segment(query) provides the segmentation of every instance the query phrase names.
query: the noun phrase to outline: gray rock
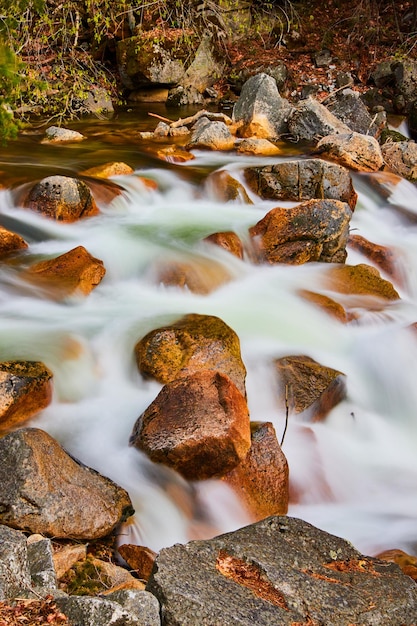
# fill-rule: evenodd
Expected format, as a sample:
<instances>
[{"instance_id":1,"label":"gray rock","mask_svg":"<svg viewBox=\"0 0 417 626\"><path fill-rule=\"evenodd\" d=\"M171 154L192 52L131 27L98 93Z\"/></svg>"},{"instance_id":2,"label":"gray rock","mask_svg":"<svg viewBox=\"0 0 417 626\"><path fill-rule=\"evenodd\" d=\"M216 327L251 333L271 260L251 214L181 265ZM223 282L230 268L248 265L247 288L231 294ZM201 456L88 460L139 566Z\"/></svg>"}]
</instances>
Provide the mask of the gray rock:
<instances>
[{"instance_id":1,"label":"gray rock","mask_svg":"<svg viewBox=\"0 0 417 626\"><path fill-rule=\"evenodd\" d=\"M28 196L25 202L26 207L43 214L48 217L61 221L74 221L78 219L95 215L98 211L89 188L83 181L67 176L54 175L45 178L35 184L29 192Z\"/></svg>"},{"instance_id":2,"label":"gray rock","mask_svg":"<svg viewBox=\"0 0 417 626\"><path fill-rule=\"evenodd\" d=\"M208 88L210 88L222 75L226 64L225 57L222 58L216 50L212 38L206 34L202 39L191 64L187 69L179 84L186 88L193 88L201 94Z\"/></svg>"},{"instance_id":3,"label":"gray rock","mask_svg":"<svg viewBox=\"0 0 417 626\"><path fill-rule=\"evenodd\" d=\"M216 121L211 121L207 118L200 118L193 128L189 144L187 145L187 149L194 149L198 148L216 150L232 150L234 146L235 141L228 127L224 122Z\"/></svg>"},{"instance_id":4,"label":"gray rock","mask_svg":"<svg viewBox=\"0 0 417 626\"><path fill-rule=\"evenodd\" d=\"M68 617L71 623L77 626L144 626L144 622L131 613L123 609L119 603L110 601L106 599L98 597L80 596L69 596L56 599L56 604L61 611Z\"/></svg>"},{"instance_id":5,"label":"gray rock","mask_svg":"<svg viewBox=\"0 0 417 626\"><path fill-rule=\"evenodd\" d=\"M377 88L383 88L389 85L393 85L395 82L395 77L394 72L392 67L393 63L389 61L385 61L378 64L375 69L370 76L374 83Z\"/></svg>"},{"instance_id":6,"label":"gray rock","mask_svg":"<svg viewBox=\"0 0 417 626\"><path fill-rule=\"evenodd\" d=\"M25 535L18 531L4 526L0 526L0 601L12 598L16 595L19 588L24 588L29 589L31 586L31 580L27 556L27 544Z\"/></svg>"},{"instance_id":7,"label":"gray rock","mask_svg":"<svg viewBox=\"0 0 417 626\"><path fill-rule=\"evenodd\" d=\"M395 63L392 67L394 72L397 93L404 98L404 110L408 111L412 103L417 97L417 62L412 60Z\"/></svg>"},{"instance_id":8,"label":"gray rock","mask_svg":"<svg viewBox=\"0 0 417 626\"><path fill-rule=\"evenodd\" d=\"M415 626L417 611L417 588L414 581L403 574L397 565L362 555L348 542L318 529L303 521L285 516L275 516L207 541L194 541L184 545L178 544L160 551L147 587L159 600L162 606L162 623L166 626L269 626L303 624L319 624L323 626L348 626L352 624L363 626Z\"/></svg>"},{"instance_id":9,"label":"gray rock","mask_svg":"<svg viewBox=\"0 0 417 626\"><path fill-rule=\"evenodd\" d=\"M247 137L254 136L269 139L276 139L288 132L287 121L292 110L290 103L279 94L276 82L273 78L265 73L261 73L249 78L243 86L240 96L233 109L233 121L241 124L238 133L241 137Z\"/></svg>"},{"instance_id":10,"label":"gray rock","mask_svg":"<svg viewBox=\"0 0 417 626\"><path fill-rule=\"evenodd\" d=\"M289 131L297 140L316 141L325 136L335 133L348 133L350 130L348 126L342 122L322 104L313 98L309 97L298 104L297 108L292 111L288 121Z\"/></svg>"},{"instance_id":11,"label":"gray rock","mask_svg":"<svg viewBox=\"0 0 417 626\"><path fill-rule=\"evenodd\" d=\"M376 124L375 116L370 115L366 106L357 93L350 89L345 89L337 94L337 97L326 106L340 121L348 126L352 130L359 133L375 136L380 132L379 124Z\"/></svg>"},{"instance_id":12,"label":"gray rock","mask_svg":"<svg viewBox=\"0 0 417 626\"><path fill-rule=\"evenodd\" d=\"M382 152L385 163L390 170L408 180L415 182L417 181L417 144L413 141L408 141L387 142L382 147Z\"/></svg>"},{"instance_id":13,"label":"gray rock","mask_svg":"<svg viewBox=\"0 0 417 626\"><path fill-rule=\"evenodd\" d=\"M122 589L113 592L106 595L106 599L120 604L124 609L137 617L141 626L160 626L160 606L156 597L152 594L148 592L135 589Z\"/></svg>"},{"instance_id":14,"label":"gray rock","mask_svg":"<svg viewBox=\"0 0 417 626\"><path fill-rule=\"evenodd\" d=\"M46 538L41 538L33 541L28 541L27 551L28 555L28 559L32 584L35 587L46 587L51 589L57 587L57 579L53 559L53 553L51 540Z\"/></svg>"},{"instance_id":15,"label":"gray rock","mask_svg":"<svg viewBox=\"0 0 417 626\"><path fill-rule=\"evenodd\" d=\"M332 134L321 139L318 143L316 149L318 153L323 154L329 158L334 160L351 170L367 172L378 171L383 165L383 158L380 145L375 137L354 132L348 133L338 133Z\"/></svg>"},{"instance_id":16,"label":"gray rock","mask_svg":"<svg viewBox=\"0 0 417 626\"><path fill-rule=\"evenodd\" d=\"M204 101L204 97L198 90L191 86L185 88L183 85L179 85L169 90L166 102L167 107L177 107L186 106L192 104L202 104Z\"/></svg>"},{"instance_id":17,"label":"gray rock","mask_svg":"<svg viewBox=\"0 0 417 626\"><path fill-rule=\"evenodd\" d=\"M81 141L86 138L81 133L65 128L54 126L46 128L45 133L46 137L42 143L66 143L77 142Z\"/></svg>"}]
</instances>

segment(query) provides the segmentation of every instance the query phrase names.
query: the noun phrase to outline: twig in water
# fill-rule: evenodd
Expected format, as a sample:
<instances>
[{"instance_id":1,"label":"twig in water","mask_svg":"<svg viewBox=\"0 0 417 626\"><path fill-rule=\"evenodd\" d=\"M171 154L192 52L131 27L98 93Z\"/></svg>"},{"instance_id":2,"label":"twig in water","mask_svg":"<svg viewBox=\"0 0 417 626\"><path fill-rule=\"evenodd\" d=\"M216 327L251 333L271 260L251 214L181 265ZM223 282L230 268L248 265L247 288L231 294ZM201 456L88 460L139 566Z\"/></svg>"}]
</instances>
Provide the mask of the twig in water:
<instances>
[{"instance_id":1,"label":"twig in water","mask_svg":"<svg viewBox=\"0 0 417 626\"><path fill-rule=\"evenodd\" d=\"M285 437L288 425L289 412L288 397L288 384L286 384L285 389L285 406L286 410L285 421L285 425L281 440L280 445L282 448Z\"/></svg>"}]
</instances>

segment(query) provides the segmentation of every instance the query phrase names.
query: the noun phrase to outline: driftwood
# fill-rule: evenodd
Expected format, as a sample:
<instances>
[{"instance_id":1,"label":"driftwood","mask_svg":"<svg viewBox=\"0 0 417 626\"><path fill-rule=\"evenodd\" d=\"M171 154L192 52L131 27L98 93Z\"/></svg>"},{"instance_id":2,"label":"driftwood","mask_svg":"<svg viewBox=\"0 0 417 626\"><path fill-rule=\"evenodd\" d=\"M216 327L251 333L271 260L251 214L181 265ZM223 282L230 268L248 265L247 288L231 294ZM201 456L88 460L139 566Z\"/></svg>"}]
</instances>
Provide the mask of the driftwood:
<instances>
[{"instance_id":1,"label":"driftwood","mask_svg":"<svg viewBox=\"0 0 417 626\"><path fill-rule=\"evenodd\" d=\"M186 118L181 119L181 118L175 121L170 120L162 116L150 112L147 114L167 123L170 127L174 129L183 126L189 126L193 124L202 117L207 117L211 121L221 121L228 125L234 124L233 123L232 119L223 113L218 113L212 112L205 110L200 110L195 114Z\"/></svg>"}]
</instances>

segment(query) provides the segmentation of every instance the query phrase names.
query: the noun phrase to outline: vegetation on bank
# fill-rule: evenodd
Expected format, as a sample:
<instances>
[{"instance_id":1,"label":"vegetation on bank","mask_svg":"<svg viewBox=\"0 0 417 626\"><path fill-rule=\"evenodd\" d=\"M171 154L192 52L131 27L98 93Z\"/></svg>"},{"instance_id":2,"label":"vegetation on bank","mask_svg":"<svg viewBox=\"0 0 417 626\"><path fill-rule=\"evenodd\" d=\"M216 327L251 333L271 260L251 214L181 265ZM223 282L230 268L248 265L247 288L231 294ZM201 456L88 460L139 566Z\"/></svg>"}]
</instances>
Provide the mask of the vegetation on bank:
<instances>
[{"instance_id":1,"label":"vegetation on bank","mask_svg":"<svg viewBox=\"0 0 417 626\"><path fill-rule=\"evenodd\" d=\"M239 47L239 43L227 41L221 16L239 7L250 8L254 18L249 32L244 31L239 54L248 54L248 39L257 39L260 46L275 56L287 47L286 35L296 32L301 36L316 33L317 47L334 47L338 32L344 32L344 53L358 54L381 47L391 54L414 55L417 38L417 0L402 2L391 0L356 0L351 3L340 0L325 3L302 0L185 0L76 0L0 0L0 140L9 140L17 134L20 122L36 114L48 117L56 123L78 115L83 101L92 87L104 87L116 102L122 99L123 93L118 79L115 43L142 30L165 31L171 28L182 29L184 33L200 34L209 28L227 50L228 45Z\"/></svg>"}]
</instances>

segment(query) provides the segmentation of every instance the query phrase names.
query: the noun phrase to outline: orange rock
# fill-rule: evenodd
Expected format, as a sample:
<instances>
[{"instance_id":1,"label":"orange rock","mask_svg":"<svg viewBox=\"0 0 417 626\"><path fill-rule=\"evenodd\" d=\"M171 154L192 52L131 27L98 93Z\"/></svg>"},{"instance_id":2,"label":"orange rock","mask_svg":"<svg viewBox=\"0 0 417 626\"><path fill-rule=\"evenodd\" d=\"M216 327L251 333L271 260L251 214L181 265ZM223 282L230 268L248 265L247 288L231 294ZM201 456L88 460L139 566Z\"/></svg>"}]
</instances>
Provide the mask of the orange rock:
<instances>
[{"instance_id":1,"label":"orange rock","mask_svg":"<svg viewBox=\"0 0 417 626\"><path fill-rule=\"evenodd\" d=\"M173 163L182 163L191 160L195 159L195 156L184 148L177 146L169 146L162 148L158 149L156 156L161 159Z\"/></svg>"},{"instance_id":2,"label":"orange rock","mask_svg":"<svg viewBox=\"0 0 417 626\"><path fill-rule=\"evenodd\" d=\"M142 580L147 581L151 573L155 559L157 554L147 547L130 544L124 544L118 547L118 551L131 569L134 570L136 575Z\"/></svg>"},{"instance_id":3,"label":"orange rock","mask_svg":"<svg viewBox=\"0 0 417 626\"><path fill-rule=\"evenodd\" d=\"M209 175L206 181L206 187L214 198L216 200L220 202L226 202L237 201L244 204L253 204L248 195L243 185L236 179L231 176L230 173L225 170L220 170L214 172Z\"/></svg>"},{"instance_id":4,"label":"orange rock","mask_svg":"<svg viewBox=\"0 0 417 626\"><path fill-rule=\"evenodd\" d=\"M316 293L305 290L301 290L299 293L304 299L316 305L321 309L331 316L337 319L343 323L347 323L350 319L349 315L341 304L335 301L329 297L323 294Z\"/></svg>"},{"instance_id":5,"label":"orange rock","mask_svg":"<svg viewBox=\"0 0 417 626\"><path fill-rule=\"evenodd\" d=\"M400 567L404 574L408 575L412 578L417 582L417 556L410 555L403 551L399 549L390 549L392 550L387 550L377 555L376 558L387 561L396 563Z\"/></svg>"},{"instance_id":6,"label":"orange rock","mask_svg":"<svg viewBox=\"0 0 417 626\"><path fill-rule=\"evenodd\" d=\"M6 229L0 226L0 259L2 259L17 251L28 248L28 245L21 236Z\"/></svg>"},{"instance_id":7,"label":"orange rock","mask_svg":"<svg viewBox=\"0 0 417 626\"><path fill-rule=\"evenodd\" d=\"M399 295L390 282L382 278L376 268L365 264L359 264L354 266L346 265L331 266L325 273L324 283L327 288L341 294L356 295L363 295L372 296L386 300L395 300L399 299Z\"/></svg>"},{"instance_id":8,"label":"orange rock","mask_svg":"<svg viewBox=\"0 0 417 626\"><path fill-rule=\"evenodd\" d=\"M231 280L231 276L224 266L215 260L198 258L200 259L194 259L192 263L184 262L173 260L164 264L160 263L155 270L156 274L156 280L166 286L174 286L183 288L195 293L203 295L209 294Z\"/></svg>"},{"instance_id":9,"label":"orange rock","mask_svg":"<svg viewBox=\"0 0 417 626\"><path fill-rule=\"evenodd\" d=\"M261 423L253 422L251 426L251 447L243 462L222 478L233 488L244 503L254 520L257 521L271 515L283 515L287 513L289 496L289 475L288 464L279 444L272 423Z\"/></svg>"},{"instance_id":10,"label":"orange rock","mask_svg":"<svg viewBox=\"0 0 417 626\"><path fill-rule=\"evenodd\" d=\"M45 178L38 182L30 191L24 203L26 207L58 221L73 222L79 219L97 215L99 211L88 187L85 183L78 179L65 176L56 176L58 175Z\"/></svg>"},{"instance_id":11,"label":"orange rock","mask_svg":"<svg viewBox=\"0 0 417 626\"><path fill-rule=\"evenodd\" d=\"M203 240L212 243L221 247L237 257L243 260L243 245L240 239L237 234L231 231L227 231L226 232L222 232L214 233Z\"/></svg>"},{"instance_id":12,"label":"orange rock","mask_svg":"<svg viewBox=\"0 0 417 626\"><path fill-rule=\"evenodd\" d=\"M65 545L54 551L53 558L54 567L58 580L64 576L73 566L77 562L86 559L87 555L87 544L71 544L69 545Z\"/></svg>"},{"instance_id":13,"label":"orange rock","mask_svg":"<svg viewBox=\"0 0 417 626\"><path fill-rule=\"evenodd\" d=\"M16 427L31 418L49 405L52 398L52 373L42 362L28 361L9 361L0 363L0 433L4 433Z\"/></svg>"},{"instance_id":14,"label":"orange rock","mask_svg":"<svg viewBox=\"0 0 417 626\"><path fill-rule=\"evenodd\" d=\"M376 264L380 269L391 277L397 284L402 285L404 282L404 274L401 270L398 257L392 250L385 246L379 245L371 242L365 238L359 235L350 235L348 241L348 246L361 253Z\"/></svg>"},{"instance_id":15,"label":"orange rock","mask_svg":"<svg viewBox=\"0 0 417 626\"><path fill-rule=\"evenodd\" d=\"M128 165L122 162L111 162L90 168L82 172L83 175L95 177L100 178L109 178L114 176L123 175L127 175L132 174L134 170Z\"/></svg>"},{"instance_id":16,"label":"orange rock","mask_svg":"<svg viewBox=\"0 0 417 626\"><path fill-rule=\"evenodd\" d=\"M24 274L25 278L51 295L52 297L61 298L77 293L87 295L99 284L106 272L102 261L91 256L87 250L82 246L78 247L53 259L40 262L30 267Z\"/></svg>"},{"instance_id":17,"label":"orange rock","mask_svg":"<svg viewBox=\"0 0 417 626\"><path fill-rule=\"evenodd\" d=\"M341 372L325 366L306 356L289 356L277 359L274 363L278 377L280 400L283 410L288 407L289 413L302 414L313 422L322 420L330 411L334 407L346 397L346 388L345 375Z\"/></svg>"},{"instance_id":18,"label":"orange rock","mask_svg":"<svg viewBox=\"0 0 417 626\"><path fill-rule=\"evenodd\" d=\"M223 475L232 469L244 459L250 447L250 436L249 413L245 399L230 378L219 372L208 370L202 370L166 384L157 397L139 418L133 428L130 443L146 453L152 461L164 464L176 470L185 478L191 480L199 480Z\"/></svg>"}]
</instances>

